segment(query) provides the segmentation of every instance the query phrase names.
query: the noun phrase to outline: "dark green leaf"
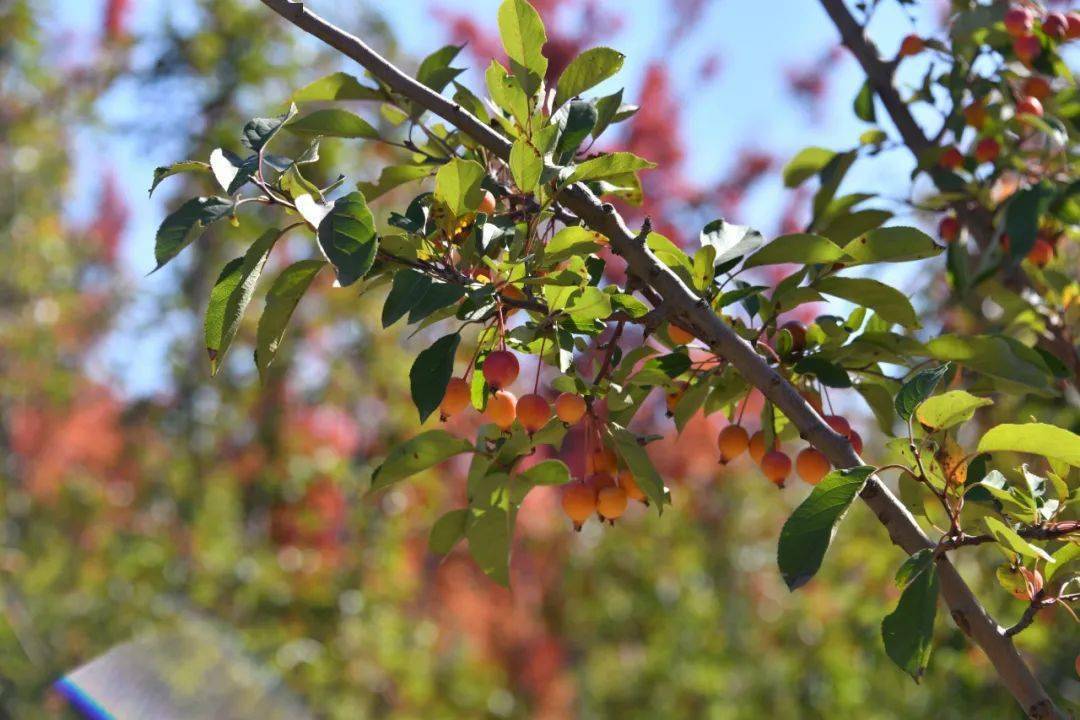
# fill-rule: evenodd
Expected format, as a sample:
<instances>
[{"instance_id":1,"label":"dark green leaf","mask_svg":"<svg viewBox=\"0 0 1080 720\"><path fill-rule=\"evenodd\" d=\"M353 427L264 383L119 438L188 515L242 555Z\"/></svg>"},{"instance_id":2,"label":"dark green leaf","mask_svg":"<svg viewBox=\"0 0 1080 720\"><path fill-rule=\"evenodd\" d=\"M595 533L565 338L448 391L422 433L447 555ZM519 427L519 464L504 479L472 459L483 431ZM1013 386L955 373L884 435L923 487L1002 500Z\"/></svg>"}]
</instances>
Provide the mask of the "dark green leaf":
<instances>
[{"instance_id":1,"label":"dark green leaf","mask_svg":"<svg viewBox=\"0 0 1080 720\"><path fill-rule=\"evenodd\" d=\"M947 362L935 368L920 371L902 385L895 399L895 407L898 415L906 422L913 414L917 406L932 394L940 381L950 371L950 363Z\"/></svg>"},{"instance_id":2,"label":"dark green leaf","mask_svg":"<svg viewBox=\"0 0 1080 720\"><path fill-rule=\"evenodd\" d=\"M794 590L808 582L817 572L835 533L838 524L874 470L867 465L848 469L835 470L829 473L797 508L785 523L780 534L778 560L781 574L789 589Z\"/></svg>"},{"instance_id":3,"label":"dark green leaf","mask_svg":"<svg viewBox=\"0 0 1080 720\"><path fill-rule=\"evenodd\" d=\"M431 283L425 293L414 303L409 312L408 324L413 324L427 317L433 313L455 303L465 295L466 291L461 285L436 281Z\"/></svg>"},{"instance_id":4,"label":"dark green leaf","mask_svg":"<svg viewBox=\"0 0 1080 720\"><path fill-rule=\"evenodd\" d=\"M410 371L410 387L413 403L417 408L421 422L425 421L439 406L443 399L447 385L453 372L455 354L461 338L458 332L442 337L417 356Z\"/></svg>"},{"instance_id":5,"label":"dark green leaf","mask_svg":"<svg viewBox=\"0 0 1080 720\"><path fill-rule=\"evenodd\" d=\"M852 383L846 371L836 364L816 356L800 359L793 367L794 371L801 374L810 374L816 376L820 383L829 387L842 388L851 387Z\"/></svg>"},{"instance_id":6,"label":"dark green leaf","mask_svg":"<svg viewBox=\"0 0 1080 720\"><path fill-rule=\"evenodd\" d=\"M937 573L931 569L918 574L904 590L895 610L882 621L882 637L887 655L902 669L918 681L924 673L931 655L934 623L936 613L939 588Z\"/></svg>"},{"instance_id":7,"label":"dark green leaf","mask_svg":"<svg viewBox=\"0 0 1080 720\"><path fill-rule=\"evenodd\" d=\"M153 173L153 180L149 192L150 196L159 184L165 179L173 175L185 172L208 172L210 168L209 164L199 161L187 160L156 168Z\"/></svg>"},{"instance_id":8,"label":"dark green leaf","mask_svg":"<svg viewBox=\"0 0 1080 720\"><path fill-rule=\"evenodd\" d=\"M509 585L509 568L512 532L512 523L514 512L505 507L494 505L490 505L472 509L466 532L470 554L482 571L490 578L504 587Z\"/></svg>"},{"instance_id":9,"label":"dark green leaf","mask_svg":"<svg viewBox=\"0 0 1080 720\"><path fill-rule=\"evenodd\" d=\"M264 377L267 369L273 361L293 311L317 274L327 264L321 260L310 259L296 262L283 270L273 283L267 294L265 307L257 327L255 360L260 376Z\"/></svg>"},{"instance_id":10,"label":"dark green leaf","mask_svg":"<svg viewBox=\"0 0 1080 720\"><path fill-rule=\"evenodd\" d=\"M586 101L574 100L554 117L552 121L562 127L555 150L556 163L562 164L570 161L581 144L589 135L595 126L597 119L597 111L594 105Z\"/></svg>"},{"instance_id":11,"label":"dark green leaf","mask_svg":"<svg viewBox=\"0 0 1080 720\"><path fill-rule=\"evenodd\" d=\"M378 131L362 117L346 110L334 108L316 110L305 116L292 121L285 127L292 133L309 136L325 136L343 138L377 139L379 135Z\"/></svg>"},{"instance_id":12,"label":"dark green leaf","mask_svg":"<svg viewBox=\"0 0 1080 720\"><path fill-rule=\"evenodd\" d=\"M1042 217L1047 212L1055 194L1048 182L1035 186L1023 189L1015 193L1008 201L1005 212L1005 231L1009 237L1009 253L1012 258L1019 260L1027 256L1033 247Z\"/></svg>"},{"instance_id":13,"label":"dark green leaf","mask_svg":"<svg viewBox=\"0 0 1080 720\"><path fill-rule=\"evenodd\" d=\"M178 254L210 225L228 215L233 210L233 203L228 199L216 197L199 197L190 199L165 218L157 232L155 248L156 270L161 268Z\"/></svg>"},{"instance_id":14,"label":"dark green leaf","mask_svg":"<svg viewBox=\"0 0 1080 720\"><path fill-rule=\"evenodd\" d=\"M280 130L283 125L295 116L297 109L295 105L290 105L289 109L280 116L269 118L254 118L244 126L241 142L255 153L260 152Z\"/></svg>"},{"instance_id":15,"label":"dark green leaf","mask_svg":"<svg viewBox=\"0 0 1080 720\"><path fill-rule=\"evenodd\" d=\"M612 438L617 455L622 459L633 474L640 488L656 506L658 511L662 510L662 506L666 502L663 481L650 459L646 450L639 444L636 435L615 424L612 428Z\"/></svg>"},{"instance_id":16,"label":"dark green leaf","mask_svg":"<svg viewBox=\"0 0 1080 720\"><path fill-rule=\"evenodd\" d=\"M592 134L594 138L598 138L611 124L614 120L622 104L623 90L621 89L614 93L600 98L596 100L596 107L598 116Z\"/></svg>"},{"instance_id":17,"label":"dark green leaf","mask_svg":"<svg viewBox=\"0 0 1080 720\"><path fill-rule=\"evenodd\" d=\"M335 201L332 209L318 227L318 242L328 260L334 265L339 285L346 287L365 276L372 266L378 249L378 240L374 227L374 219L361 192L353 192Z\"/></svg>"},{"instance_id":18,"label":"dark green leaf","mask_svg":"<svg viewBox=\"0 0 1080 720\"><path fill-rule=\"evenodd\" d=\"M244 313L251 299L264 266L271 250L282 233L277 229L269 229L253 243L243 257L237 258L226 265L211 292L204 324L204 337L211 365L211 374L216 374L241 322Z\"/></svg>"},{"instance_id":19,"label":"dark green leaf","mask_svg":"<svg viewBox=\"0 0 1080 720\"><path fill-rule=\"evenodd\" d=\"M896 573L895 580L897 587L902 589L908 585L922 573L932 567L934 558L933 548L924 548L905 559L905 560Z\"/></svg>"},{"instance_id":20,"label":"dark green leaf","mask_svg":"<svg viewBox=\"0 0 1080 720\"><path fill-rule=\"evenodd\" d=\"M381 323L383 328L388 328L413 308L419 302L430 286L432 281L429 276L411 269L404 269L394 275L392 286L382 310Z\"/></svg>"}]
</instances>

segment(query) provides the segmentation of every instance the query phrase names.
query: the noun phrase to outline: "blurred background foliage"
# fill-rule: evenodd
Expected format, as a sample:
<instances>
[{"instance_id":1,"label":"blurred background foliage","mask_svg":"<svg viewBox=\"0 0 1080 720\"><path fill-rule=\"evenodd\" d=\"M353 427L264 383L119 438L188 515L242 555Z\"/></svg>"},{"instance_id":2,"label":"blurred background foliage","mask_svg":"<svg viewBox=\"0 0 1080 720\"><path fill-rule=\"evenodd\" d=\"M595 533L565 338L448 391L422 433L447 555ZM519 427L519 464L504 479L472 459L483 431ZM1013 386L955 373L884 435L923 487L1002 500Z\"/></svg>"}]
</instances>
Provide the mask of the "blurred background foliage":
<instances>
[{"instance_id":1,"label":"blurred background foliage","mask_svg":"<svg viewBox=\"0 0 1080 720\"><path fill-rule=\"evenodd\" d=\"M1012 718L1019 714L980 653L948 622L939 622L940 643L922 687L913 686L880 650L879 622L897 598L890 579L901 557L863 506L855 508L820 577L797 595L785 591L773 557L780 524L807 490L797 482L781 493L746 465L717 466L713 428L700 418L660 447L655 459L671 482L675 507L661 518L638 509L616 527L570 533L552 489L535 490L519 520L510 592L490 583L460 551L440 562L425 546L431 522L463 497L463 467L447 467L378 497L365 494L370 469L391 446L417 431L404 374L417 343L377 329L381 294L311 292L302 304L277 371L261 386L242 351L211 381L200 340L201 316L215 269L238 252L223 227L212 230L169 271L168 291L148 296L119 256L130 204L144 201L151 167L138 177L117 176L107 165L80 166L80 134L96 128L175 145L174 157L205 158L213 147L232 145L245 119L271 110L295 88L338 67L337 60L298 40L254 1L188 0L144 36L127 29L128 2L106 1L95 37L58 36L63 4L15 0L0 9L0 383L0 717L68 717L72 713L49 687L65 672L149 628L165 627L191 611L236 630L250 656L274 671L319 718L861 717ZM161 329L178 327L167 354L167 392L133 396L95 362L103 347ZM1080 700L1069 619L1045 612L1019 642L1054 695ZM672 109L662 64L649 67L637 101L646 106L623 141L642 154L676 168L685 152L657 109ZM660 210L681 218L732 212L745 188L777 165L767 153L743 151L733 174ZM1012 622L1024 606L999 590L980 548L961 567L1002 622ZM376 178L382 148L328 143L322 147L322 168L355 167ZM352 11L345 21L408 66L381 18L372 11ZM97 100L110 92L129 93L139 111L132 127L109 127ZM432 50L442 38L483 40L467 17L437 13L431 17ZM552 21L554 50L569 55L593 39L587 22L572 27ZM548 15L593 5L569 0L536 4ZM181 198L198 190L178 177L165 190ZM793 92L819 93L803 74L791 76ZM671 10L692 19L695 3L673 2ZM669 175L652 180L655 190L686 179ZM73 214L74 198L90 196L90 210ZM80 49L78 60L57 49L69 42ZM150 254L150 238L130 239Z\"/></svg>"}]
</instances>

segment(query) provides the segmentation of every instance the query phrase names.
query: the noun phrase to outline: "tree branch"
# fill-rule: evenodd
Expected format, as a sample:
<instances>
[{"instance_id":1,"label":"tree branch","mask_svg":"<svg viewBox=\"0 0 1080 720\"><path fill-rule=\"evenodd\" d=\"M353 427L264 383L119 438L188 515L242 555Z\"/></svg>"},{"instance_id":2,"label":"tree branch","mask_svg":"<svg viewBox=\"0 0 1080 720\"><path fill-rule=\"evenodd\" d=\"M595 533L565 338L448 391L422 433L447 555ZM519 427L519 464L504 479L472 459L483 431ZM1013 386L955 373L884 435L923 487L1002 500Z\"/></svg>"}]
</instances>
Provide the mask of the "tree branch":
<instances>
[{"instance_id":1,"label":"tree branch","mask_svg":"<svg viewBox=\"0 0 1080 720\"><path fill-rule=\"evenodd\" d=\"M691 331L714 352L730 361L747 382L755 386L787 416L805 438L823 452L837 468L846 468L864 464L845 437L835 433L797 391L720 318L631 231L611 204L603 203L584 185L576 184L564 190L565 205L589 228L610 238L610 247L628 263L629 271L659 295L669 317ZM507 139L460 107L403 73L360 40L307 10L302 3L289 0L261 0L265 5L303 30L341 51L393 90L448 121L500 159L508 161L511 145ZM937 564L942 593L958 626L982 648L994 665L1007 688L1033 718L1063 718L997 623L989 616L947 558L940 557ZM933 546L909 512L883 483L871 476L860 495L886 528L893 542L910 554Z\"/></svg>"}]
</instances>

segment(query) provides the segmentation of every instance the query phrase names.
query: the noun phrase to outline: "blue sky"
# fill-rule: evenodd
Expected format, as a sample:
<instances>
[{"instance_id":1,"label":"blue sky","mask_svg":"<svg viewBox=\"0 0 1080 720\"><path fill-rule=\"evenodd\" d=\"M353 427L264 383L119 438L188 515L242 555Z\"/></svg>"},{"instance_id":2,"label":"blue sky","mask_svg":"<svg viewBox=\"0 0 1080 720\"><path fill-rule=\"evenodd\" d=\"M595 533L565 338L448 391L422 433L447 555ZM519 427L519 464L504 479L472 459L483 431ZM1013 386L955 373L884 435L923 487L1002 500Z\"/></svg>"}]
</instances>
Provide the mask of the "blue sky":
<instances>
[{"instance_id":1,"label":"blue sky","mask_svg":"<svg viewBox=\"0 0 1080 720\"><path fill-rule=\"evenodd\" d=\"M693 144L686 163L691 176L704 182L727 173L739 147L760 146L788 157L807 145L849 148L866 126L853 117L849 105L862 79L853 59L840 59L823 116L814 118L792 98L783 81L786 68L814 63L837 37L820 5L806 0L712 0L697 26L670 60L679 96L687 101L681 131ZM127 197L132 212L122 254L134 296L148 298L168 292L170 277L166 272L145 276L153 266L152 239L170 198L166 188L151 201L144 192L153 167L177 160L171 147L147 145L121 132L104 137L88 130L80 134L80 151L87 159L79 176L85 179L91 167L106 161L131 189ZM127 393L139 395L162 390L163 375L158 372L169 337L186 333L196 340L198 329L175 322L150 327L152 303L136 301L119 324L139 331L121 333L98 354L96 372L119 378ZM671 18L665 0L607 0L608 7L619 8L625 20L619 34L605 41L628 55L623 71L609 84L626 86L625 99L633 103L643 70L651 60L666 57ZM447 40L441 25L430 16L433 6L464 10L493 27L498 0L384 0L365 3L388 18L402 48L420 57ZM774 226L785 192L775 177L752 193L736 221L768 228ZM912 161L904 153L894 153L892 157L852 175L848 183L902 191ZM54 24L75 29L98 27L102 3L79 0L56 0ZM892 3L885 3L872 29L889 53L914 26ZM183 18L189 6L181 0L144 0L136 4L135 28L154 27L164 11ZM142 107L138 93L118 92L102 101L106 118L130 118L161 111L158 107ZM356 0L309 0L307 6L331 19L344 17ZM714 53L722 57L718 79L701 88L697 72L703 58ZM72 213L78 215L88 199L74 198ZM280 21L267 10L267 23Z\"/></svg>"}]
</instances>

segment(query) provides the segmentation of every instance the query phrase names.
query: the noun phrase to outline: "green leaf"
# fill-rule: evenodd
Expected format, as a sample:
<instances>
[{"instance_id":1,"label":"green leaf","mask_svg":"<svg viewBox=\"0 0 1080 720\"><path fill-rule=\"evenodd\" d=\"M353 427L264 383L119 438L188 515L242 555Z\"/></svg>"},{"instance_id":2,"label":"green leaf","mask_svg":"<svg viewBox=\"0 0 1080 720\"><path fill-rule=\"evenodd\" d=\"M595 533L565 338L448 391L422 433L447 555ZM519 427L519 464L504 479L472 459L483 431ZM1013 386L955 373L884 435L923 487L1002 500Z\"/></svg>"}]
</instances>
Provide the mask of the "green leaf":
<instances>
[{"instance_id":1,"label":"green leaf","mask_svg":"<svg viewBox=\"0 0 1080 720\"><path fill-rule=\"evenodd\" d=\"M526 0L504 0L497 13L499 31L503 45L515 74L520 80L527 95L532 95L537 91L547 71L548 62L541 52L547 38L542 20L536 10Z\"/></svg>"},{"instance_id":2,"label":"green leaf","mask_svg":"<svg viewBox=\"0 0 1080 720\"><path fill-rule=\"evenodd\" d=\"M382 100L386 98L381 90L363 85L356 77L344 72L335 72L311 83L297 90L292 97L292 101L296 103L316 102L342 100Z\"/></svg>"},{"instance_id":3,"label":"green leaf","mask_svg":"<svg viewBox=\"0 0 1080 720\"><path fill-rule=\"evenodd\" d=\"M844 252L856 262L861 264L883 262L905 262L933 257L942 252L944 248L937 245L931 237L916 228L901 226L874 229L844 246Z\"/></svg>"},{"instance_id":4,"label":"green leaf","mask_svg":"<svg viewBox=\"0 0 1080 720\"><path fill-rule=\"evenodd\" d=\"M599 320L607 318L612 312L611 297L596 287L588 286L574 291L564 309L565 312L578 322L586 322L594 319Z\"/></svg>"},{"instance_id":5,"label":"green leaf","mask_svg":"<svg viewBox=\"0 0 1080 720\"><path fill-rule=\"evenodd\" d=\"M1044 560L1050 564L1056 561L1044 550L1030 543L1019 535L1018 533L1001 521L991 516L986 516L984 521L990 533L995 539L997 543L1008 550L1031 558Z\"/></svg>"},{"instance_id":6,"label":"green leaf","mask_svg":"<svg viewBox=\"0 0 1080 720\"><path fill-rule=\"evenodd\" d=\"M747 258L743 267L749 268L767 265L793 263L806 265L832 263L847 260L844 250L828 239L818 235L797 233L778 237Z\"/></svg>"},{"instance_id":7,"label":"green leaf","mask_svg":"<svg viewBox=\"0 0 1080 720\"><path fill-rule=\"evenodd\" d=\"M218 147L210 155L210 168L219 185L231 196L247 183L256 172L258 164L258 155L252 155L244 160L230 151Z\"/></svg>"},{"instance_id":8,"label":"green leaf","mask_svg":"<svg viewBox=\"0 0 1080 720\"><path fill-rule=\"evenodd\" d=\"M318 273L326 264L323 260L310 259L296 262L283 270L273 283L267 294L265 307L257 327L255 360L260 376L264 377L267 370L274 358L294 309Z\"/></svg>"},{"instance_id":9,"label":"green leaf","mask_svg":"<svg viewBox=\"0 0 1080 720\"><path fill-rule=\"evenodd\" d=\"M854 278L833 276L820 279L812 284L820 292L844 299L872 310L885 320L909 328L919 328L919 322L914 309L906 296L895 288L879 281L867 278Z\"/></svg>"},{"instance_id":10,"label":"green leaf","mask_svg":"<svg viewBox=\"0 0 1080 720\"><path fill-rule=\"evenodd\" d=\"M601 248L603 237L597 233L582 226L570 226L562 229L555 234L548 243L545 249L544 256L545 265L553 265L571 257L584 257Z\"/></svg>"},{"instance_id":11,"label":"green leaf","mask_svg":"<svg viewBox=\"0 0 1080 720\"><path fill-rule=\"evenodd\" d=\"M466 507L449 511L441 516L433 525L429 537L429 546L432 552L441 555L447 555L459 541L465 537L467 525L470 513Z\"/></svg>"},{"instance_id":12,"label":"green leaf","mask_svg":"<svg viewBox=\"0 0 1080 720\"><path fill-rule=\"evenodd\" d=\"M291 104L288 110L280 116L269 118L255 118L248 122L243 129L241 141L244 145L256 153L260 152L273 138L280 130L282 126L296 115L297 109L295 105Z\"/></svg>"},{"instance_id":13,"label":"green leaf","mask_svg":"<svg viewBox=\"0 0 1080 720\"><path fill-rule=\"evenodd\" d=\"M368 200L372 200L403 184L425 178L432 173L433 168L429 166L401 165L384 167L381 172L379 179L375 182L357 182L357 187Z\"/></svg>"},{"instance_id":14,"label":"green leaf","mask_svg":"<svg viewBox=\"0 0 1080 720\"><path fill-rule=\"evenodd\" d=\"M416 76L418 81L437 92L441 92L447 85L463 72L463 69L454 68L449 65L458 55L464 46L446 45L434 51L424 58L417 71ZM423 114L424 108L416 107L413 112L413 117L418 117Z\"/></svg>"},{"instance_id":15,"label":"green leaf","mask_svg":"<svg viewBox=\"0 0 1080 720\"><path fill-rule=\"evenodd\" d=\"M816 376L823 385L836 388L846 388L852 386L849 375L842 367L821 357L812 356L801 359L794 365L793 370L800 374L810 374Z\"/></svg>"},{"instance_id":16,"label":"green leaf","mask_svg":"<svg viewBox=\"0 0 1080 720\"><path fill-rule=\"evenodd\" d=\"M418 411L422 423L438 408L444 397L446 388L453 372L455 354L461 338L460 334L454 333L442 337L417 356L410 371L410 387L412 400Z\"/></svg>"},{"instance_id":17,"label":"green leaf","mask_svg":"<svg viewBox=\"0 0 1080 720\"><path fill-rule=\"evenodd\" d=\"M750 227L730 223L721 218L710 222L704 226L699 235L699 239L702 246L712 246L716 252L713 264L720 265L732 260L745 256L761 248L766 242L764 236L756 230Z\"/></svg>"},{"instance_id":18,"label":"green leaf","mask_svg":"<svg viewBox=\"0 0 1080 720\"><path fill-rule=\"evenodd\" d=\"M919 405L916 411L916 418L923 426L937 430L946 429L967 421L972 418L976 409L994 404L991 399L977 397L963 390L951 391L929 398Z\"/></svg>"},{"instance_id":19,"label":"green leaf","mask_svg":"<svg viewBox=\"0 0 1080 720\"><path fill-rule=\"evenodd\" d=\"M592 132L593 139L598 138L614 121L622 105L623 90L621 89L614 93L600 98L596 100L597 116L597 120Z\"/></svg>"},{"instance_id":20,"label":"green leaf","mask_svg":"<svg viewBox=\"0 0 1080 720\"><path fill-rule=\"evenodd\" d=\"M285 128L295 134L309 136L325 136L343 138L377 139L379 135L378 131L362 117L346 110L332 108L315 111L303 117L292 121Z\"/></svg>"},{"instance_id":21,"label":"green leaf","mask_svg":"<svg viewBox=\"0 0 1080 720\"><path fill-rule=\"evenodd\" d=\"M802 586L815 575L834 536L838 524L874 470L867 465L832 471L819 483L786 521L781 531L778 552L778 563L782 577L791 591Z\"/></svg>"},{"instance_id":22,"label":"green leaf","mask_svg":"<svg viewBox=\"0 0 1080 720\"><path fill-rule=\"evenodd\" d=\"M983 435L978 446L978 452L1008 452L1029 453L1059 460L1073 466L1080 466L1080 435L1063 428L1043 423L1028 423L1024 424L1002 424L992 428Z\"/></svg>"},{"instance_id":23,"label":"green leaf","mask_svg":"<svg viewBox=\"0 0 1080 720\"><path fill-rule=\"evenodd\" d=\"M372 266L378 249L378 238L375 232L374 219L361 192L353 192L336 200L330 212L319 225L317 234L319 244L327 258L334 266L339 284L343 287L349 286L365 276Z\"/></svg>"},{"instance_id":24,"label":"green leaf","mask_svg":"<svg viewBox=\"0 0 1080 720\"><path fill-rule=\"evenodd\" d=\"M527 137L523 136L515 141L511 149L509 160L509 166L516 185L524 192L533 192L539 183L544 167L544 157L533 145Z\"/></svg>"},{"instance_id":25,"label":"green leaf","mask_svg":"<svg viewBox=\"0 0 1080 720\"><path fill-rule=\"evenodd\" d=\"M883 619L881 629L882 637L887 655L902 669L918 681L925 671L930 659L939 588L937 573L931 569L918 574L903 592L894 611Z\"/></svg>"},{"instance_id":26,"label":"green leaf","mask_svg":"<svg viewBox=\"0 0 1080 720\"><path fill-rule=\"evenodd\" d=\"M1033 350L1010 338L990 335L941 335L928 342L926 347L931 356L939 360L949 360L981 373L1024 386L1038 392L1048 392L1051 375L1042 358Z\"/></svg>"},{"instance_id":27,"label":"green leaf","mask_svg":"<svg viewBox=\"0 0 1080 720\"><path fill-rule=\"evenodd\" d=\"M375 491L386 487L405 478L441 463L451 457L474 449L469 441L459 438L444 430L436 429L423 432L401 444L395 445L382 464L373 473L371 490Z\"/></svg>"},{"instance_id":28,"label":"green leaf","mask_svg":"<svg viewBox=\"0 0 1080 720\"><path fill-rule=\"evenodd\" d=\"M466 294L466 289L458 284L435 281L430 284L427 290L413 305L409 312L408 324L413 324L426 318L433 313L457 302Z\"/></svg>"},{"instance_id":29,"label":"green leaf","mask_svg":"<svg viewBox=\"0 0 1080 720\"><path fill-rule=\"evenodd\" d=\"M933 566L934 555L932 548L925 548L907 557L896 573L895 580L897 587L902 589L908 585L921 574Z\"/></svg>"},{"instance_id":30,"label":"green leaf","mask_svg":"<svg viewBox=\"0 0 1080 720\"><path fill-rule=\"evenodd\" d=\"M444 202L455 216L459 217L476 210L483 196L482 181L485 176L484 168L477 161L455 158L441 167L436 174L435 189L435 197Z\"/></svg>"},{"instance_id":31,"label":"green leaf","mask_svg":"<svg viewBox=\"0 0 1080 720\"><path fill-rule=\"evenodd\" d=\"M819 147L808 147L799 152L783 169L782 174L785 187L792 188L796 187L822 170L837 154L833 151Z\"/></svg>"},{"instance_id":32,"label":"green leaf","mask_svg":"<svg viewBox=\"0 0 1080 720\"><path fill-rule=\"evenodd\" d=\"M1080 559L1080 542L1074 541L1067 541L1066 544L1055 551L1052 557L1054 562L1046 566L1044 573L1046 581L1049 582L1060 571L1067 565L1072 563Z\"/></svg>"},{"instance_id":33,"label":"green leaf","mask_svg":"<svg viewBox=\"0 0 1080 720\"><path fill-rule=\"evenodd\" d=\"M155 247L156 270L161 268L184 249L210 225L224 217L232 211L233 203L228 199L217 197L199 197L190 199L165 218L157 231Z\"/></svg>"},{"instance_id":34,"label":"green leaf","mask_svg":"<svg viewBox=\"0 0 1080 720\"><path fill-rule=\"evenodd\" d=\"M625 56L616 50L606 47L596 47L585 51L573 59L559 77L553 109L559 108L562 104L611 77L621 69Z\"/></svg>"},{"instance_id":35,"label":"green leaf","mask_svg":"<svg viewBox=\"0 0 1080 720\"><path fill-rule=\"evenodd\" d=\"M854 212L845 212L831 218L827 216L821 220L822 227L818 231L816 223L814 229L821 234L839 245L845 245L857 237L877 228L893 217L893 213L883 210L867 209Z\"/></svg>"},{"instance_id":36,"label":"green leaf","mask_svg":"<svg viewBox=\"0 0 1080 720\"><path fill-rule=\"evenodd\" d=\"M530 106L528 98L518 78L507 73L505 69L498 61L492 60L485 74L485 79L490 96L497 106L508 112L523 126L527 124L530 116Z\"/></svg>"},{"instance_id":37,"label":"green leaf","mask_svg":"<svg viewBox=\"0 0 1080 720\"><path fill-rule=\"evenodd\" d=\"M505 507L494 505L489 505L481 508L473 508L471 517L466 530L466 536L469 542L469 552L475 562L486 575L502 586L509 586L509 568L511 544L511 530L513 513Z\"/></svg>"},{"instance_id":38,"label":"green leaf","mask_svg":"<svg viewBox=\"0 0 1080 720\"><path fill-rule=\"evenodd\" d=\"M555 150L556 162L561 164L571 161L582 142L589 136L597 121L597 110L593 104L579 100L575 100L553 117L553 124L557 125L561 130Z\"/></svg>"},{"instance_id":39,"label":"green leaf","mask_svg":"<svg viewBox=\"0 0 1080 720\"><path fill-rule=\"evenodd\" d=\"M641 489L655 506L659 512L666 501L663 481L650 459L646 450L639 444L636 436L632 433L618 425L612 425L611 434L615 452L624 462L634 476L636 481Z\"/></svg>"},{"instance_id":40,"label":"green leaf","mask_svg":"<svg viewBox=\"0 0 1080 720\"><path fill-rule=\"evenodd\" d=\"M191 172L209 172L210 167L207 163L199 161L187 160L164 166L158 167L154 169L152 183L149 190L149 194L152 195L157 186L166 178L180 173Z\"/></svg>"},{"instance_id":41,"label":"green leaf","mask_svg":"<svg viewBox=\"0 0 1080 720\"><path fill-rule=\"evenodd\" d=\"M563 485L571 480L570 472L566 464L558 460L550 459L543 461L520 473L518 477L532 485Z\"/></svg>"},{"instance_id":42,"label":"green leaf","mask_svg":"<svg viewBox=\"0 0 1080 720\"><path fill-rule=\"evenodd\" d=\"M404 269L395 273L389 293L382 309L381 324L384 329L389 327L406 314L419 302L432 284L431 277L411 269Z\"/></svg>"},{"instance_id":43,"label":"green leaf","mask_svg":"<svg viewBox=\"0 0 1080 720\"><path fill-rule=\"evenodd\" d=\"M932 394L941 380L950 370L951 364L947 362L935 368L920 371L902 385L895 399L895 407L898 415L906 422L913 414L917 406Z\"/></svg>"},{"instance_id":44,"label":"green leaf","mask_svg":"<svg viewBox=\"0 0 1080 720\"><path fill-rule=\"evenodd\" d=\"M567 183L590 180L597 180L640 170L654 168L656 164L628 152L615 152L588 160L577 165L569 176Z\"/></svg>"},{"instance_id":45,"label":"green leaf","mask_svg":"<svg viewBox=\"0 0 1080 720\"><path fill-rule=\"evenodd\" d=\"M1042 217L1047 212L1055 194L1052 186L1047 182L1020 190L1009 199L1005 211L1005 231L1009 236L1009 255L1016 260L1023 259L1031 250L1034 244Z\"/></svg>"},{"instance_id":46,"label":"green leaf","mask_svg":"<svg viewBox=\"0 0 1080 720\"><path fill-rule=\"evenodd\" d=\"M874 94L873 87L868 79L862 86L853 103L853 109L856 116L865 122L872 123L876 121L876 117L874 103Z\"/></svg>"},{"instance_id":47,"label":"green leaf","mask_svg":"<svg viewBox=\"0 0 1080 720\"><path fill-rule=\"evenodd\" d=\"M212 374L216 374L227 351L238 329L244 313L253 295L257 283L270 252L283 231L271 229L263 233L249 248L245 255L235 259L226 265L211 292L204 324L204 337L210 361Z\"/></svg>"}]
</instances>

